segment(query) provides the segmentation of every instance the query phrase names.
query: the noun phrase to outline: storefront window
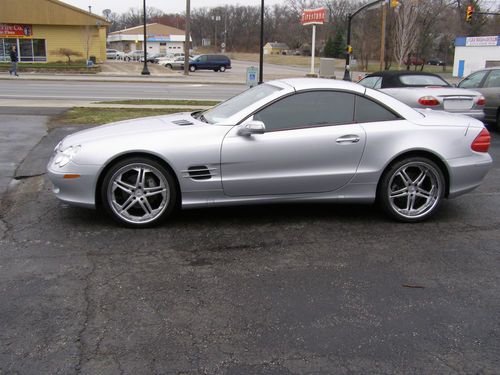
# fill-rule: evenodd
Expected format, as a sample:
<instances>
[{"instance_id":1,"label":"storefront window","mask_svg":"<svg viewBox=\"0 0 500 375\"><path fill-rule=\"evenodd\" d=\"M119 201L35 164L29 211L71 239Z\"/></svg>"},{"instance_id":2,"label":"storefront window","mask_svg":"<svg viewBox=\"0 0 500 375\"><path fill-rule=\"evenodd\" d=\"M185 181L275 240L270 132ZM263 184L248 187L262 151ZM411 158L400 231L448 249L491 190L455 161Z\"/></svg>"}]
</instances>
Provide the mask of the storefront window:
<instances>
[{"instance_id":1,"label":"storefront window","mask_svg":"<svg viewBox=\"0 0 500 375\"><path fill-rule=\"evenodd\" d=\"M20 62L46 62L47 60L46 54L45 39L17 39L7 38L1 39L0 37L0 61L5 61L10 62L10 53L12 46L16 46L18 53L18 58Z\"/></svg>"},{"instance_id":2,"label":"storefront window","mask_svg":"<svg viewBox=\"0 0 500 375\"><path fill-rule=\"evenodd\" d=\"M43 39L33 39L33 43L34 61L37 62L43 62L47 61L46 53L45 40Z\"/></svg>"},{"instance_id":3,"label":"storefront window","mask_svg":"<svg viewBox=\"0 0 500 375\"><path fill-rule=\"evenodd\" d=\"M33 60L33 44L31 39L20 39L19 42L19 49L20 61L23 62L32 62Z\"/></svg>"}]
</instances>

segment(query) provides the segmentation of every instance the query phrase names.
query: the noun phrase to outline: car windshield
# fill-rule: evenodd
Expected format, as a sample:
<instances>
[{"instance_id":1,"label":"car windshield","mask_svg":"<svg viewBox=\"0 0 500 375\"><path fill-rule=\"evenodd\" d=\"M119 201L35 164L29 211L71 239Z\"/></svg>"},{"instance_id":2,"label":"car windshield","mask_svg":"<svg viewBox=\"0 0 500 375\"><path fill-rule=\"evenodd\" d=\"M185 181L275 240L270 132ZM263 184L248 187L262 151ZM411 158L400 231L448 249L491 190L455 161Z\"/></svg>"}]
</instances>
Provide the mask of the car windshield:
<instances>
[{"instance_id":1,"label":"car windshield","mask_svg":"<svg viewBox=\"0 0 500 375\"><path fill-rule=\"evenodd\" d=\"M407 86L450 86L448 83L439 77L432 75L401 75L399 78L402 83Z\"/></svg>"},{"instance_id":2,"label":"car windshield","mask_svg":"<svg viewBox=\"0 0 500 375\"><path fill-rule=\"evenodd\" d=\"M269 96L278 91L282 90L282 88L268 84L261 84L245 91L242 93L228 100L223 102L215 107L206 111L197 113L193 116L209 123L217 123L223 121L249 106L257 101Z\"/></svg>"}]
</instances>

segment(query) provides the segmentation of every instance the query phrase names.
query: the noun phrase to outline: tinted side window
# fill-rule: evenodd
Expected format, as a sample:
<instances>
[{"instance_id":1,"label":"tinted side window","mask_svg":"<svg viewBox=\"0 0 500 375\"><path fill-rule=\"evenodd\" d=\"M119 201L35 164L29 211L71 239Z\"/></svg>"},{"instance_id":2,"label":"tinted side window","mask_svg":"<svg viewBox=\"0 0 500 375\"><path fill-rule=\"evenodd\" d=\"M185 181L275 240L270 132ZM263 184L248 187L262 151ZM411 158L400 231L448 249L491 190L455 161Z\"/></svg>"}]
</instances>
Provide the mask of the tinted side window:
<instances>
[{"instance_id":1,"label":"tinted side window","mask_svg":"<svg viewBox=\"0 0 500 375\"><path fill-rule=\"evenodd\" d=\"M463 88L478 88L483 78L487 72L488 71L481 71L472 74L465 78L464 80L459 83L458 87Z\"/></svg>"},{"instance_id":2,"label":"tinted side window","mask_svg":"<svg viewBox=\"0 0 500 375\"><path fill-rule=\"evenodd\" d=\"M344 124L348 124L353 122L354 107L354 94L340 92L326 91L315 91L294 94L270 105L254 115L254 119L264 122L267 131L290 129L325 125Z\"/></svg>"},{"instance_id":3,"label":"tinted side window","mask_svg":"<svg viewBox=\"0 0 500 375\"><path fill-rule=\"evenodd\" d=\"M373 101L361 96L356 96L355 109L355 122L358 123L370 122L387 121L397 120L399 118L397 116L379 104Z\"/></svg>"},{"instance_id":4,"label":"tinted side window","mask_svg":"<svg viewBox=\"0 0 500 375\"><path fill-rule=\"evenodd\" d=\"M484 84L485 89L486 88L495 87L495 88L500 87L500 69L498 70L492 70L486 80Z\"/></svg>"},{"instance_id":5,"label":"tinted side window","mask_svg":"<svg viewBox=\"0 0 500 375\"><path fill-rule=\"evenodd\" d=\"M201 57L200 55L199 62L206 62L207 60L207 55L202 55Z\"/></svg>"}]
</instances>

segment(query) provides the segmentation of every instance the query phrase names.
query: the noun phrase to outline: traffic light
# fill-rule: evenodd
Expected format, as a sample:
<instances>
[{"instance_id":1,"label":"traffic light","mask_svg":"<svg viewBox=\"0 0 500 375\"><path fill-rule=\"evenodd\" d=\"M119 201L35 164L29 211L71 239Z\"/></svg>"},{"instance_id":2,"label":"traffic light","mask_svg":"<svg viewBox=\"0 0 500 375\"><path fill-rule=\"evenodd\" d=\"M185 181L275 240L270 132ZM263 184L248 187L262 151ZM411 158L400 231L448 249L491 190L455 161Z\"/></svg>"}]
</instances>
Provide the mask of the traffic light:
<instances>
[{"instance_id":1,"label":"traffic light","mask_svg":"<svg viewBox=\"0 0 500 375\"><path fill-rule=\"evenodd\" d=\"M346 51L348 54L352 54L353 49L351 45L347 45L349 46L346 46Z\"/></svg>"},{"instance_id":2,"label":"traffic light","mask_svg":"<svg viewBox=\"0 0 500 375\"><path fill-rule=\"evenodd\" d=\"M468 5L466 9L466 22L471 22L472 20L473 13L474 11L474 7L472 5Z\"/></svg>"},{"instance_id":3,"label":"traffic light","mask_svg":"<svg viewBox=\"0 0 500 375\"><path fill-rule=\"evenodd\" d=\"M397 0L390 0L390 4L391 8L394 8L398 6L399 5L399 1Z\"/></svg>"}]
</instances>

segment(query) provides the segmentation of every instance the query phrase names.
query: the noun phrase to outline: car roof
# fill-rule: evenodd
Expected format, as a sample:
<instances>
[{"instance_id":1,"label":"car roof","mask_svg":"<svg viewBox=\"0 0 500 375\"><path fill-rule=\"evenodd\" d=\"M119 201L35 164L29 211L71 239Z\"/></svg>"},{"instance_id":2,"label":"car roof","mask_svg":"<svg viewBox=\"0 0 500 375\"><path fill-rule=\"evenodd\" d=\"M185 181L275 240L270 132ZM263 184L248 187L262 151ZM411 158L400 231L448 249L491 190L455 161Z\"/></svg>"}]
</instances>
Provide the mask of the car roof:
<instances>
[{"instance_id":1,"label":"car roof","mask_svg":"<svg viewBox=\"0 0 500 375\"><path fill-rule=\"evenodd\" d=\"M447 83L445 79L438 75L433 73L416 71L409 71L403 70L405 71L381 71L370 74L364 78L373 77L381 77L382 79L381 88L392 88L409 87L400 81L399 77L404 76L432 76L440 79ZM418 85L413 86L417 87Z\"/></svg>"},{"instance_id":2,"label":"car roof","mask_svg":"<svg viewBox=\"0 0 500 375\"><path fill-rule=\"evenodd\" d=\"M292 87L297 91L311 89L319 89L323 88L328 89L347 90L359 93L364 95L366 88L358 84L347 81L339 80L316 78L290 78L288 79L283 79L272 81L266 82L270 84L277 83L285 84Z\"/></svg>"}]
</instances>

